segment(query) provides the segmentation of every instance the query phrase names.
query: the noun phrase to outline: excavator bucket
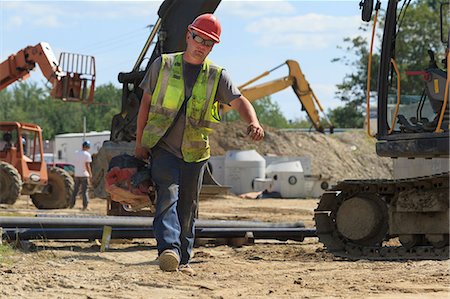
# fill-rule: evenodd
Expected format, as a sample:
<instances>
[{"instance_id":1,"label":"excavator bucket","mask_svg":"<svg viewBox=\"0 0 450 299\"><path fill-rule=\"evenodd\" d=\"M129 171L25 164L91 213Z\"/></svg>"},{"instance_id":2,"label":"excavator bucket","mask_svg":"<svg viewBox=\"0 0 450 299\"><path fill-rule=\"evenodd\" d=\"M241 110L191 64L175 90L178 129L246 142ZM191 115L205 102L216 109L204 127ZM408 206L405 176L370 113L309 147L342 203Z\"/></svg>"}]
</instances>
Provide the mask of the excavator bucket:
<instances>
[{"instance_id":1,"label":"excavator bucket","mask_svg":"<svg viewBox=\"0 0 450 299\"><path fill-rule=\"evenodd\" d=\"M96 73L95 66L95 58L92 56L64 52L60 54L59 63L60 72L62 75L53 85L51 92L52 97L71 102L80 102L88 104L93 103Z\"/></svg>"}]
</instances>

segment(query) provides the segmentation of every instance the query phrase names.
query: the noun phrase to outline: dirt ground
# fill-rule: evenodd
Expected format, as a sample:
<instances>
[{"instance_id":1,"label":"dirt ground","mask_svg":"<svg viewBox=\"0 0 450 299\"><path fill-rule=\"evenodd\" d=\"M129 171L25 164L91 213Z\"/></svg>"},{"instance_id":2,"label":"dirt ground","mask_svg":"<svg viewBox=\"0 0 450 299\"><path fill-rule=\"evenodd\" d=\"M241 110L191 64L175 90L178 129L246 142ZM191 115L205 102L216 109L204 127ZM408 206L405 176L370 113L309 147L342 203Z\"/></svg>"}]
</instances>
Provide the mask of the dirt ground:
<instances>
[{"instance_id":1,"label":"dirt ground","mask_svg":"<svg viewBox=\"0 0 450 299\"><path fill-rule=\"evenodd\" d=\"M35 250L4 250L0 257L0 298L450 298L450 261L426 261L374 262L365 260L351 261L335 258L326 252L316 238L309 238L302 242L258 241L254 244L235 248L224 245L208 245L195 248L192 266L196 273L193 277L180 273L163 273L155 261L157 255L154 239L136 239L111 244L109 250L100 253L99 243L84 241L44 241L34 242ZM226 196L218 198L200 201L200 219L239 219L281 222L304 221L307 227L313 227L312 214L318 200L272 199L249 200L231 196ZM0 205L0 216L45 213L55 213L105 215L105 201L97 198L92 200L89 211L82 212L78 201L75 209L44 212L35 210L30 201L23 197L13 206L14 211Z\"/></svg>"},{"instance_id":2,"label":"dirt ground","mask_svg":"<svg viewBox=\"0 0 450 299\"><path fill-rule=\"evenodd\" d=\"M156 244L153 239L122 240L112 243L106 252L100 252L100 243L89 241L34 241L28 249L8 250L8 246L0 247L0 298L344 298L450 298L450 261L426 261L374 262L365 260L353 261L336 258L326 252L316 238L307 238L304 242L265 240L256 240L255 244L238 247L214 244L203 245L195 248L191 265L196 272L193 277L180 273L165 273L159 270L156 260L157 255ZM295 156L311 157L313 173L329 177L334 181L345 179L380 178L392 178L392 160L378 157L375 152L375 141L360 130L331 135L315 133L280 131L267 128L264 142L256 144L244 137L245 125L241 123L231 123L220 128L211 139L212 155L223 155L227 150L240 149L255 149L262 155ZM319 201L315 199L243 199L230 195L200 201L200 219L253 220L279 222L292 222L303 221L307 227L314 227L313 211ZM80 211L81 203L77 202L76 208L71 210L39 211L35 209L28 197L22 197L13 207L0 205L0 217L21 215L50 214L105 215L107 202L99 198L92 199L89 211Z\"/></svg>"}]
</instances>

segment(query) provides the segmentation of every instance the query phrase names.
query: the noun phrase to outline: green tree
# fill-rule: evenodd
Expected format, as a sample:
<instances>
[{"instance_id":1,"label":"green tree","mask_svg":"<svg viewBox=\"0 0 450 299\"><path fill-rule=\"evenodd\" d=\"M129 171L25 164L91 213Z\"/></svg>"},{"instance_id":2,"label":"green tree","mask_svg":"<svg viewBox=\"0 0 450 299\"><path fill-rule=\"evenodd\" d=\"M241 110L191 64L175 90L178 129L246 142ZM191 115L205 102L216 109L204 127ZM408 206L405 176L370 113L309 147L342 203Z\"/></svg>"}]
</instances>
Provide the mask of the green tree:
<instances>
[{"instance_id":1,"label":"green tree","mask_svg":"<svg viewBox=\"0 0 450 299\"><path fill-rule=\"evenodd\" d=\"M347 54L340 58L333 59L332 62L338 62L343 64L352 68L352 72L345 75L342 82L337 85L337 92L336 94L341 101L345 103L353 103L350 105L357 109L365 104L366 100L367 81L369 52L369 46L366 41L361 35L353 38L345 38L343 43L347 45L344 50ZM372 58L371 75L371 91L376 91L376 74L378 73L379 63L379 53L374 53ZM360 27L360 31L366 31L368 27ZM343 49L342 45L337 48Z\"/></svg>"},{"instance_id":2,"label":"green tree","mask_svg":"<svg viewBox=\"0 0 450 299\"><path fill-rule=\"evenodd\" d=\"M262 124L265 124L271 127L278 128L284 128L288 126L288 122L282 113L278 104L272 102L270 97L268 96L255 102L254 101L254 105L255 111Z\"/></svg>"},{"instance_id":3,"label":"green tree","mask_svg":"<svg viewBox=\"0 0 450 299\"><path fill-rule=\"evenodd\" d=\"M89 128L96 131L110 130L111 125L111 121L114 115L120 112L122 90L116 87L111 83L103 85L96 88L94 99L94 104L86 106L84 112L86 116L88 129Z\"/></svg>"},{"instance_id":4,"label":"green tree","mask_svg":"<svg viewBox=\"0 0 450 299\"><path fill-rule=\"evenodd\" d=\"M289 126L289 123L283 115L277 103L273 103L269 95L261 99L253 102L252 104L255 110L259 120L261 124L276 128L285 128ZM241 118L235 110L229 112L224 115L224 121L235 121Z\"/></svg>"},{"instance_id":5,"label":"green tree","mask_svg":"<svg viewBox=\"0 0 450 299\"><path fill-rule=\"evenodd\" d=\"M34 123L38 125L43 129L43 139L52 139L55 135L70 132L81 132L83 129L83 118L86 117L87 127L87 131L101 131L110 129L112 117L120 111L121 90L115 87L111 84L101 85L96 88L96 92L94 98L94 104L90 105L79 103L69 103L51 99L49 95L50 92L48 88L41 88L36 83L24 82L19 82L11 87L0 92L0 121L14 121Z\"/></svg>"},{"instance_id":6,"label":"green tree","mask_svg":"<svg viewBox=\"0 0 450 299\"><path fill-rule=\"evenodd\" d=\"M1 91L0 92L0 108L1 106L0 113L0 121L7 121L12 114L14 109L12 98L12 93L5 89Z\"/></svg>"},{"instance_id":7,"label":"green tree","mask_svg":"<svg viewBox=\"0 0 450 299\"><path fill-rule=\"evenodd\" d=\"M419 76L408 76L404 71L415 70L423 70L429 66L429 57L427 51L431 48L437 55L437 62L443 57L444 47L440 40L439 3L432 0L418 0L411 4L402 13L399 17L400 28L397 36L395 57L401 76L401 94L421 94L424 87L423 79ZM342 46L337 47L344 50L345 54L341 57L333 59L333 62L338 62L352 67L351 73L345 75L342 82L337 85L338 90L336 94L345 105L345 109L340 108L329 112L337 121L342 122L344 116L350 117L349 123L361 123L357 119L362 117L365 108L367 84L367 66L369 54L369 44L361 35L354 38L345 38ZM380 49L374 49L372 64L370 87L372 94L377 90L376 77L378 70L379 53ZM368 25L362 25L360 31L365 33L369 29ZM381 16L379 23L380 26L384 21ZM379 33L376 38L381 42L381 37ZM393 78L393 88L395 88L395 78Z\"/></svg>"},{"instance_id":8,"label":"green tree","mask_svg":"<svg viewBox=\"0 0 450 299\"><path fill-rule=\"evenodd\" d=\"M362 112L356 107L351 103L347 103L346 105L330 110L328 113L330 120L335 127L342 128L361 128L364 122L364 118Z\"/></svg>"},{"instance_id":9,"label":"green tree","mask_svg":"<svg viewBox=\"0 0 450 299\"><path fill-rule=\"evenodd\" d=\"M288 127L291 128L302 128L306 129L307 128L312 128L312 124L310 120L309 119L301 118L296 118L298 119L290 120L289 119L289 123ZM327 125L324 126L327 127Z\"/></svg>"},{"instance_id":10,"label":"green tree","mask_svg":"<svg viewBox=\"0 0 450 299\"><path fill-rule=\"evenodd\" d=\"M3 90L0 96L0 100L2 103L2 110L1 121L14 121L29 122L29 116L36 115L39 101L46 97L45 91L34 83L19 82L13 86L12 90Z\"/></svg>"}]
</instances>

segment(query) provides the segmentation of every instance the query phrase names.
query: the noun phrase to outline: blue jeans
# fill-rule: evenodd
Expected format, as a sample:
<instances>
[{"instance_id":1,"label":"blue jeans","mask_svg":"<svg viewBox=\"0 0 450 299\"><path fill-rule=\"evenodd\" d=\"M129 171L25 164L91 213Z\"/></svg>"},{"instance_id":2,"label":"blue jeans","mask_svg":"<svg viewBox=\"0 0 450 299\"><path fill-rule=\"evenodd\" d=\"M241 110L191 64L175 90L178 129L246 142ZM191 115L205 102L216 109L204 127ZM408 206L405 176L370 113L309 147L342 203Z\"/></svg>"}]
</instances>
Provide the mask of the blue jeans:
<instances>
[{"instance_id":1,"label":"blue jeans","mask_svg":"<svg viewBox=\"0 0 450 299\"><path fill-rule=\"evenodd\" d=\"M74 191L72 195L71 201L69 207L74 207L76 201L76 197L78 193L81 186L81 193L83 201L83 208L87 208L89 202L88 189L87 191L88 183L88 177L75 177L74 180L75 182Z\"/></svg>"},{"instance_id":2,"label":"blue jeans","mask_svg":"<svg viewBox=\"0 0 450 299\"><path fill-rule=\"evenodd\" d=\"M185 264L189 263L195 239L195 221L198 205L198 200L203 178L206 161L195 163L188 163L165 150L156 146L152 151L152 159L151 168L152 178L156 186L156 210L153 224L154 232L157 243L158 253L161 254L163 250L170 249L174 250L180 255L180 264Z\"/></svg>"}]
</instances>

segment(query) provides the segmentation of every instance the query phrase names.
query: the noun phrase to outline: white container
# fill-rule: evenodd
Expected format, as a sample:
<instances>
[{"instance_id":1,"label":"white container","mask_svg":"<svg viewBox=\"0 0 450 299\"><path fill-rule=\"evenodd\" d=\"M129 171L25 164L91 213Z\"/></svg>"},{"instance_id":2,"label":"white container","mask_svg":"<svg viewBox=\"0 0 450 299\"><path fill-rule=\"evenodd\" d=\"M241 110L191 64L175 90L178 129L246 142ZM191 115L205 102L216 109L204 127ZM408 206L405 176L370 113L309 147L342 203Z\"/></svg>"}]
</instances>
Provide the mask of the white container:
<instances>
[{"instance_id":1,"label":"white container","mask_svg":"<svg viewBox=\"0 0 450 299\"><path fill-rule=\"evenodd\" d=\"M214 179L219 183L222 185L225 185L225 156L211 156L209 160L208 161L208 166Z\"/></svg>"},{"instance_id":2,"label":"white container","mask_svg":"<svg viewBox=\"0 0 450 299\"><path fill-rule=\"evenodd\" d=\"M289 162L283 162L273 163L268 166L266 170L266 178L273 179L272 190L280 193L282 198L303 198L307 197L307 190L305 190L305 185L304 172L300 161L291 161Z\"/></svg>"},{"instance_id":3,"label":"white container","mask_svg":"<svg viewBox=\"0 0 450 299\"><path fill-rule=\"evenodd\" d=\"M225 185L231 186L231 191L236 194L240 194L253 191L253 180L256 178L265 178L265 159L258 153L254 150L249 150L243 151L233 150L231 151L227 151L225 157Z\"/></svg>"},{"instance_id":4,"label":"white container","mask_svg":"<svg viewBox=\"0 0 450 299\"><path fill-rule=\"evenodd\" d=\"M329 177L328 178L320 176L321 175L313 175L311 176L305 176L305 183L306 197L309 198L319 198L326 190L330 188L332 184Z\"/></svg>"},{"instance_id":5,"label":"white container","mask_svg":"<svg viewBox=\"0 0 450 299\"><path fill-rule=\"evenodd\" d=\"M272 192L273 187L272 189L273 180L268 178L255 178L253 184L253 191L265 191Z\"/></svg>"},{"instance_id":6,"label":"white container","mask_svg":"<svg viewBox=\"0 0 450 299\"><path fill-rule=\"evenodd\" d=\"M304 175L312 175L312 170L311 159L310 157L302 156L264 156L266 163L267 166L276 163L285 162L289 162L300 161L302 169L303 169Z\"/></svg>"}]
</instances>

